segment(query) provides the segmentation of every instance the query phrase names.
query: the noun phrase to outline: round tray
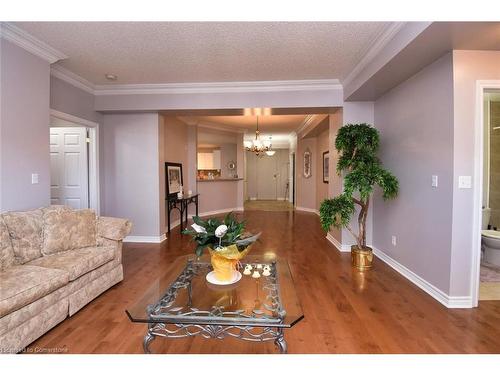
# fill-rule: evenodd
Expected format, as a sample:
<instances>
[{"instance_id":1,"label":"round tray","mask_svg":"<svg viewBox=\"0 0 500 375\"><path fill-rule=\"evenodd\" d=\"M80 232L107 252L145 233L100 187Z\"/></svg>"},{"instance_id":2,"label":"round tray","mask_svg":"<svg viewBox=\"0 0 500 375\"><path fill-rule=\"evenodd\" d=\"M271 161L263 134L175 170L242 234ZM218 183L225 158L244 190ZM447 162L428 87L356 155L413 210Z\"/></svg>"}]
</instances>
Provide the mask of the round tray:
<instances>
[{"instance_id":1,"label":"round tray","mask_svg":"<svg viewBox=\"0 0 500 375\"><path fill-rule=\"evenodd\" d=\"M242 274L238 271L234 271L233 274L233 278L230 280L226 281L222 281L218 280L215 276L215 271L210 271L206 276L206 280L210 283L216 285L230 285L236 283L242 278Z\"/></svg>"}]
</instances>

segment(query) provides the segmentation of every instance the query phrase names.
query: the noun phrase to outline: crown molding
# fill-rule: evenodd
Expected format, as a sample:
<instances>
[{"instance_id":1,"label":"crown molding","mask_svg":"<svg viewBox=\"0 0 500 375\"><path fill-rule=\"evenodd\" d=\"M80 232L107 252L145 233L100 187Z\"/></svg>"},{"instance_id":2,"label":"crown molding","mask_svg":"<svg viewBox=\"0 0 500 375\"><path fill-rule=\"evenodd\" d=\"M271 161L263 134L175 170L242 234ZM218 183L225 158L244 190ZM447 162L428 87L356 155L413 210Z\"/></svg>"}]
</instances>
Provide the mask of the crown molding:
<instances>
[{"instance_id":1,"label":"crown molding","mask_svg":"<svg viewBox=\"0 0 500 375\"><path fill-rule=\"evenodd\" d=\"M352 70L342 82L343 87L349 85L359 73L371 63L374 59L382 50L394 37L401 29L407 22L393 22L379 34L375 38L373 42L368 45L370 46L359 62Z\"/></svg>"},{"instance_id":2,"label":"crown molding","mask_svg":"<svg viewBox=\"0 0 500 375\"><path fill-rule=\"evenodd\" d=\"M91 82L80 76L59 65L52 65L51 68L51 75L68 83L73 86L83 90L95 96L95 86Z\"/></svg>"},{"instance_id":3,"label":"crown molding","mask_svg":"<svg viewBox=\"0 0 500 375\"><path fill-rule=\"evenodd\" d=\"M59 65L55 65L51 67L51 75L87 92L97 96L124 95L184 94L205 94L228 93L271 92L301 91L308 90L342 90L343 87L337 79L309 80L254 81L212 82L148 84L118 84L96 85L78 75Z\"/></svg>"},{"instance_id":4,"label":"crown molding","mask_svg":"<svg viewBox=\"0 0 500 375\"><path fill-rule=\"evenodd\" d=\"M342 86L337 79L326 79L322 80L297 80L275 81L217 82L195 83L178 83L156 84L131 84L95 85L95 95L102 96L109 95L174 94L205 94L228 93L267 92L299 91L308 90L335 90L342 89Z\"/></svg>"},{"instance_id":5,"label":"crown molding","mask_svg":"<svg viewBox=\"0 0 500 375\"><path fill-rule=\"evenodd\" d=\"M201 122L197 122L197 126L201 128L203 128L227 132L238 134L245 134L245 130L244 129L234 128L231 127L204 121L199 121Z\"/></svg>"},{"instance_id":6,"label":"crown molding","mask_svg":"<svg viewBox=\"0 0 500 375\"><path fill-rule=\"evenodd\" d=\"M8 22L2 22L0 25L0 37L13 43L27 51L39 57L52 64L60 60L68 58L65 54L38 39L21 29Z\"/></svg>"},{"instance_id":7,"label":"crown molding","mask_svg":"<svg viewBox=\"0 0 500 375\"><path fill-rule=\"evenodd\" d=\"M304 131L311 123L314 119L316 115L312 114L310 114L306 116L303 121L299 128L295 131L297 135Z\"/></svg>"}]
</instances>

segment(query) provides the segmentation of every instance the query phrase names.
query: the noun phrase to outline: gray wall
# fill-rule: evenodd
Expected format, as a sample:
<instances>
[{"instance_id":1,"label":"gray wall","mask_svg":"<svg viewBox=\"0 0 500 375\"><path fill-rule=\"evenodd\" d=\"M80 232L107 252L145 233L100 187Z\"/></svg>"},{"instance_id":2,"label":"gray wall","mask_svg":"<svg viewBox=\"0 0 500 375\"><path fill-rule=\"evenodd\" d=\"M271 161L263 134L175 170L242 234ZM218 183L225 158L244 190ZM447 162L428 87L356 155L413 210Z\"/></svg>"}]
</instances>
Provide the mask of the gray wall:
<instances>
[{"instance_id":1,"label":"gray wall","mask_svg":"<svg viewBox=\"0 0 500 375\"><path fill-rule=\"evenodd\" d=\"M58 78L51 76L50 79L50 108L62 112L91 121L99 123L101 122L101 114L95 111L94 106L94 95L78 88Z\"/></svg>"},{"instance_id":2,"label":"gray wall","mask_svg":"<svg viewBox=\"0 0 500 375\"><path fill-rule=\"evenodd\" d=\"M0 39L1 71L1 108L0 131L0 211L31 209L50 204L50 170L49 147L49 63L4 39ZM39 184L31 184L31 173L39 173Z\"/></svg>"},{"instance_id":3,"label":"gray wall","mask_svg":"<svg viewBox=\"0 0 500 375\"><path fill-rule=\"evenodd\" d=\"M159 152L160 127L158 114L105 114L103 118L103 124L101 128L103 136L101 166L104 170L104 178L101 183L103 183L104 195L103 215L127 218L133 222L132 236L159 236L161 232L160 227L160 184L159 175L161 170Z\"/></svg>"},{"instance_id":4,"label":"gray wall","mask_svg":"<svg viewBox=\"0 0 500 375\"><path fill-rule=\"evenodd\" d=\"M447 54L386 94L375 102L375 125L381 132L381 149L380 156L383 163L400 181L400 190L398 198L392 201L384 202L379 191L374 198L373 245L427 281L446 293L450 291L450 276L453 192L453 63L451 54ZM439 175L439 186L435 188L431 187L431 175ZM391 244L391 235L397 235L397 247Z\"/></svg>"}]
</instances>

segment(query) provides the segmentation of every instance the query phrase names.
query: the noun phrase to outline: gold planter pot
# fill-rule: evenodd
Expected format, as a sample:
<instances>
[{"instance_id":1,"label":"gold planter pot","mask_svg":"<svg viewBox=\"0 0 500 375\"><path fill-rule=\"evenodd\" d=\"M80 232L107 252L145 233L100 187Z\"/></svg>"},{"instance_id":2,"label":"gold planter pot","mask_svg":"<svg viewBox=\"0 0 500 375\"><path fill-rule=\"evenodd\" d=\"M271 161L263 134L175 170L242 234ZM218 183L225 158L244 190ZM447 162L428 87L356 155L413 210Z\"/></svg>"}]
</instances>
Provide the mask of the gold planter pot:
<instances>
[{"instance_id":1,"label":"gold planter pot","mask_svg":"<svg viewBox=\"0 0 500 375\"><path fill-rule=\"evenodd\" d=\"M356 245L351 246L351 251L352 265L360 271L364 271L372 268L373 260L373 253L371 247L364 247L363 249L359 249Z\"/></svg>"}]
</instances>

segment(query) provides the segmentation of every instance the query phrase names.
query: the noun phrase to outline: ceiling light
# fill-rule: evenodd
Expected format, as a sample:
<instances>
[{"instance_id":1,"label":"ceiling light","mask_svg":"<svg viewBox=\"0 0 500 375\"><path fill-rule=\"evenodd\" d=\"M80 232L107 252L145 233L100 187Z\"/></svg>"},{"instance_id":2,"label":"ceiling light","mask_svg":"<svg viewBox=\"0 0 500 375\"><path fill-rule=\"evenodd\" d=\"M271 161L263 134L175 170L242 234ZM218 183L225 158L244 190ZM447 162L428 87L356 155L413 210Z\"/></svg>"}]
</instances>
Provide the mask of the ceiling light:
<instances>
[{"instance_id":1,"label":"ceiling light","mask_svg":"<svg viewBox=\"0 0 500 375\"><path fill-rule=\"evenodd\" d=\"M272 156L275 152L270 149L272 148L271 137L269 137L269 140L261 141L260 139L260 135L258 123L258 115L257 118L257 122L255 135L255 139L251 141L244 141L244 146L246 150L254 153L258 156L263 156L265 152L268 156Z\"/></svg>"},{"instance_id":2,"label":"ceiling light","mask_svg":"<svg viewBox=\"0 0 500 375\"><path fill-rule=\"evenodd\" d=\"M111 74L107 73L109 74L105 74L105 78L108 80L112 81L116 81L117 80L117 76L113 74Z\"/></svg>"}]
</instances>

